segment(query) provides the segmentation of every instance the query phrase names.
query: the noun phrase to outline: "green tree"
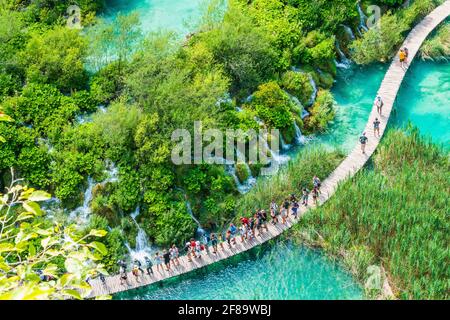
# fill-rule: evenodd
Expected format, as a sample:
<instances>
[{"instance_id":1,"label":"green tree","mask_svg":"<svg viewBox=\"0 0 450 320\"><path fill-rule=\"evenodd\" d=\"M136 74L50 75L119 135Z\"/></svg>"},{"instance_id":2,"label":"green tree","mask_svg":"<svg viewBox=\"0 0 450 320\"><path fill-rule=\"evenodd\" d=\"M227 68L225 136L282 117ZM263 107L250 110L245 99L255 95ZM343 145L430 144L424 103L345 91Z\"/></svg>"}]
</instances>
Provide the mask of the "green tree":
<instances>
[{"instance_id":1,"label":"green tree","mask_svg":"<svg viewBox=\"0 0 450 320\"><path fill-rule=\"evenodd\" d=\"M103 267L99 262L107 252L105 245L95 240L106 235L106 231L93 229L86 233L81 233L75 225L64 226L46 219L44 211L40 209L38 202L50 199L49 194L19 184L19 180L15 180L12 173L12 182L5 194L0 194L0 299L66 299L70 298L81 299L87 297L90 293L91 289L85 278L94 277L100 273L107 274Z\"/></svg>"}]
</instances>

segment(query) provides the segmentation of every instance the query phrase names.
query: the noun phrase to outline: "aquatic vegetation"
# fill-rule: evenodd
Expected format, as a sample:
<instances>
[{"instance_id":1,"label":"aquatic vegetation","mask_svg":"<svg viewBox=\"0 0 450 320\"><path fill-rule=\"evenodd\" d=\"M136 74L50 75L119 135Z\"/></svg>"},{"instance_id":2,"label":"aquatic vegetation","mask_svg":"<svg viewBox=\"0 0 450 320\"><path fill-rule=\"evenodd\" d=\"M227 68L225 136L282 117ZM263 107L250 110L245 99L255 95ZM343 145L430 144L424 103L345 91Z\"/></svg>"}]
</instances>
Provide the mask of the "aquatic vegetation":
<instances>
[{"instance_id":1,"label":"aquatic vegetation","mask_svg":"<svg viewBox=\"0 0 450 320\"><path fill-rule=\"evenodd\" d=\"M339 186L335 196L322 207L307 214L295 228L293 236L319 245L331 254L344 257L344 261L363 283L367 278L367 268L371 265L383 266L396 296L402 299L448 299L448 236L449 228L448 211L449 205L448 186L450 167L448 153L425 138L420 137L417 129L410 128L406 130L393 129L389 131L382 142L373 159L373 169L368 168Z\"/></svg>"},{"instance_id":2,"label":"aquatic vegetation","mask_svg":"<svg viewBox=\"0 0 450 320\"><path fill-rule=\"evenodd\" d=\"M428 40L424 42L421 48L421 52L420 52L422 59L427 60L447 60L450 56L450 23L447 22L440 27L437 32L435 36Z\"/></svg>"},{"instance_id":3,"label":"aquatic vegetation","mask_svg":"<svg viewBox=\"0 0 450 320\"><path fill-rule=\"evenodd\" d=\"M327 177L337 166L343 158L343 155L338 152L328 152L318 146L317 148L308 148L299 153L299 155L285 167L280 170L276 175L263 179L258 180L256 186L248 193L244 195L237 201L236 208L237 217L248 214L258 209L263 208L267 210L271 200L273 199L279 203L289 195L293 193L298 195L301 189L304 187L312 188L312 178L315 174L321 179Z\"/></svg>"}]
</instances>

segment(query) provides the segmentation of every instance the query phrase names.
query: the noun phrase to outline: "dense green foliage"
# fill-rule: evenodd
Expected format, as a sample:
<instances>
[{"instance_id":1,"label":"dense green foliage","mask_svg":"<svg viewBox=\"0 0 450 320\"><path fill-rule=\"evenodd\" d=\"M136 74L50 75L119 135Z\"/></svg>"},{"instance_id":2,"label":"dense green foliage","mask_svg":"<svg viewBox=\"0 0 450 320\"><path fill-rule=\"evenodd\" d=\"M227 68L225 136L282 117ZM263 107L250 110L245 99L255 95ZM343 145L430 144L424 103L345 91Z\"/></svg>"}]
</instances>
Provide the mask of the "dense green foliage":
<instances>
[{"instance_id":1,"label":"dense green foliage","mask_svg":"<svg viewBox=\"0 0 450 320\"><path fill-rule=\"evenodd\" d=\"M413 2L410 6L394 13L390 11L381 18L377 25L364 34L362 38L355 41L351 44L352 56L355 61L359 64L368 64L377 61L386 61L392 57L398 47L402 42L407 32L418 22L436 7L444 1L442 0L422 0Z\"/></svg>"},{"instance_id":2,"label":"dense green foliage","mask_svg":"<svg viewBox=\"0 0 450 320\"><path fill-rule=\"evenodd\" d=\"M332 254L338 256L344 255L344 261L362 282L366 280L369 265L382 265L386 271L396 296L403 299L448 299L448 261L449 257L448 242L448 234L450 230L448 215L450 170L448 153L421 136L416 129L401 130L395 129L387 133L373 159L373 169L365 169L353 178L340 185L335 196L322 207L306 215L295 229L296 236L311 243L317 243Z\"/></svg>"}]
</instances>

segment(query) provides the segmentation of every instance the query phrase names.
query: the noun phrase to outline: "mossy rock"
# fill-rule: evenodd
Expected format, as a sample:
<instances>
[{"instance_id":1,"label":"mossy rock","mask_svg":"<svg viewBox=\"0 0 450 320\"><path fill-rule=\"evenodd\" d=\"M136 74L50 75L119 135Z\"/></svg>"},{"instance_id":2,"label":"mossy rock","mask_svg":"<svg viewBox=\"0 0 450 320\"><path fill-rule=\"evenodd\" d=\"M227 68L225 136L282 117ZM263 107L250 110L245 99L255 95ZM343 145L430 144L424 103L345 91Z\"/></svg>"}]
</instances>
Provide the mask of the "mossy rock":
<instances>
[{"instance_id":1,"label":"mossy rock","mask_svg":"<svg viewBox=\"0 0 450 320\"><path fill-rule=\"evenodd\" d=\"M120 224L120 217L118 212L110 205L109 206L108 200L106 197L102 196L98 196L93 199L91 206L92 212L97 215L106 218L110 226L116 226Z\"/></svg>"},{"instance_id":2,"label":"mossy rock","mask_svg":"<svg viewBox=\"0 0 450 320\"><path fill-rule=\"evenodd\" d=\"M239 163L237 164L236 165L236 174L240 182L243 183L248 180L249 176L250 177L247 167L247 165L243 163Z\"/></svg>"},{"instance_id":3,"label":"mossy rock","mask_svg":"<svg viewBox=\"0 0 450 320\"><path fill-rule=\"evenodd\" d=\"M260 163L255 163L257 164L251 164L249 165L252 175L252 176L257 177L260 175L261 167L262 169L264 165Z\"/></svg>"},{"instance_id":4,"label":"mossy rock","mask_svg":"<svg viewBox=\"0 0 450 320\"><path fill-rule=\"evenodd\" d=\"M337 74L337 68L334 60L327 60L327 61L322 64L321 63L320 69L326 72L331 74L334 78Z\"/></svg>"},{"instance_id":5,"label":"mossy rock","mask_svg":"<svg viewBox=\"0 0 450 320\"><path fill-rule=\"evenodd\" d=\"M130 246L130 247L135 248L136 246L136 237L138 233L138 229L136 224L131 217L126 217L121 219L121 228Z\"/></svg>"},{"instance_id":6,"label":"mossy rock","mask_svg":"<svg viewBox=\"0 0 450 320\"><path fill-rule=\"evenodd\" d=\"M296 134L294 124L292 124L292 125L286 128L281 131L281 134L284 140L287 144L291 144L294 142Z\"/></svg>"},{"instance_id":7,"label":"mossy rock","mask_svg":"<svg viewBox=\"0 0 450 320\"><path fill-rule=\"evenodd\" d=\"M320 74L319 73L320 85L321 87L326 89L330 89L333 85L334 84L334 80L333 76L330 73L324 72Z\"/></svg>"}]
</instances>

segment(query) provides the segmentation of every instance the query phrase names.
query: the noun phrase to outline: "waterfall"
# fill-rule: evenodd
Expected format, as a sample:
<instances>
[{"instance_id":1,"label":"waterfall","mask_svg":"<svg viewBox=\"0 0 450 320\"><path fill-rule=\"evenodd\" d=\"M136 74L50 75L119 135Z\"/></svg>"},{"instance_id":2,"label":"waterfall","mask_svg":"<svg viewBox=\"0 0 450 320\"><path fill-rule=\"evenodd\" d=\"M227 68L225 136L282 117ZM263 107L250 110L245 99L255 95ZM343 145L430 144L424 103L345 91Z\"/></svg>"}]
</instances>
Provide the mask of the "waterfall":
<instances>
[{"instance_id":1,"label":"waterfall","mask_svg":"<svg viewBox=\"0 0 450 320\"><path fill-rule=\"evenodd\" d=\"M308 106L309 106L313 105L317 96L318 91L317 86L311 74L309 73L308 72L309 81L313 89L310 99L308 102ZM302 70L301 69L294 66L292 66L291 69L292 71L297 72L302 72Z\"/></svg>"},{"instance_id":2,"label":"waterfall","mask_svg":"<svg viewBox=\"0 0 450 320\"><path fill-rule=\"evenodd\" d=\"M131 249L131 248L127 242L126 246L132 261L137 260L144 264L145 262L145 257L151 257L155 249L149 244L147 236L145 232L139 225L136 220L136 218L140 213L140 207L138 206L134 212L130 215L137 227L138 231L135 241L136 243L135 249Z\"/></svg>"},{"instance_id":3,"label":"waterfall","mask_svg":"<svg viewBox=\"0 0 450 320\"><path fill-rule=\"evenodd\" d=\"M199 221L195 216L192 209L191 204L187 199L186 193L185 195L186 200L185 202L188 214L190 215L193 220L197 225L198 227L198 229L202 229L202 227Z\"/></svg>"},{"instance_id":4,"label":"waterfall","mask_svg":"<svg viewBox=\"0 0 450 320\"><path fill-rule=\"evenodd\" d=\"M290 149L291 147L291 145L290 144L286 144L286 143L282 135L280 135L280 142L282 150L286 151ZM295 124L295 121L294 122Z\"/></svg>"},{"instance_id":5,"label":"waterfall","mask_svg":"<svg viewBox=\"0 0 450 320\"><path fill-rule=\"evenodd\" d=\"M336 45L336 50L340 58L340 62L339 64L336 60L335 62L336 66L340 68L348 69L350 66L351 62L352 61L348 59L344 53L341 48L338 40L336 40L335 47Z\"/></svg>"},{"instance_id":6,"label":"waterfall","mask_svg":"<svg viewBox=\"0 0 450 320\"><path fill-rule=\"evenodd\" d=\"M350 40L352 41L356 39L354 34L352 30L349 26L342 24L341 26L343 27Z\"/></svg>"},{"instance_id":7,"label":"waterfall","mask_svg":"<svg viewBox=\"0 0 450 320\"><path fill-rule=\"evenodd\" d=\"M95 184L93 179L90 176L88 179L88 186L86 190L85 189L83 204L81 207L79 207L72 212L71 211L70 218L72 220L76 220L83 225L87 223L89 216L91 212L90 204L92 200L93 196L92 191Z\"/></svg>"},{"instance_id":8,"label":"waterfall","mask_svg":"<svg viewBox=\"0 0 450 320\"><path fill-rule=\"evenodd\" d=\"M233 101L232 100L230 93L226 93L223 97L219 98L216 103L216 106L220 106L222 104L232 104Z\"/></svg>"},{"instance_id":9,"label":"waterfall","mask_svg":"<svg viewBox=\"0 0 450 320\"><path fill-rule=\"evenodd\" d=\"M235 149L237 158L237 164L243 165L246 171L248 177L246 181L242 182L241 182L237 176L236 171L236 166L232 166L232 168L228 168L228 170L231 175L234 179L236 183L238 191L242 194L244 194L250 191L252 187L256 184L256 180L253 176L250 167L246 161L245 155L242 154L239 149Z\"/></svg>"},{"instance_id":10,"label":"waterfall","mask_svg":"<svg viewBox=\"0 0 450 320\"><path fill-rule=\"evenodd\" d=\"M360 1L358 1L357 4L357 8L360 19L359 29L361 29L365 32L369 31L366 25L367 16L366 16L361 7Z\"/></svg>"},{"instance_id":11,"label":"waterfall","mask_svg":"<svg viewBox=\"0 0 450 320\"><path fill-rule=\"evenodd\" d=\"M304 119L310 115L310 113L305 109L302 110L301 118Z\"/></svg>"},{"instance_id":12,"label":"waterfall","mask_svg":"<svg viewBox=\"0 0 450 320\"><path fill-rule=\"evenodd\" d=\"M243 109L240 107L236 107L235 110L240 113L241 112L243 112Z\"/></svg>"},{"instance_id":13,"label":"waterfall","mask_svg":"<svg viewBox=\"0 0 450 320\"><path fill-rule=\"evenodd\" d=\"M88 177L88 186L84 193L83 205L77 208L71 212L69 216L71 220L76 220L80 225L84 225L88 222L91 211L90 205L92 201L93 197L93 193L92 192L93 188L96 184L92 178L93 177ZM107 178L103 181L98 184L103 186L109 183L113 183L118 181L118 169L113 163L108 161L107 166L105 173L107 174Z\"/></svg>"},{"instance_id":14,"label":"waterfall","mask_svg":"<svg viewBox=\"0 0 450 320\"><path fill-rule=\"evenodd\" d=\"M270 147L267 140L262 137L259 138L264 142L264 147L270 154L272 161L278 164L283 164L287 163L290 159L290 157L286 155L281 155L277 152L273 151Z\"/></svg>"},{"instance_id":15,"label":"waterfall","mask_svg":"<svg viewBox=\"0 0 450 320\"><path fill-rule=\"evenodd\" d=\"M309 106L313 105L316 99L318 91L317 86L311 74L308 74L311 86L312 86L313 90L311 97L308 103Z\"/></svg>"},{"instance_id":16,"label":"waterfall","mask_svg":"<svg viewBox=\"0 0 450 320\"><path fill-rule=\"evenodd\" d=\"M298 126L296 122L294 120L294 124L296 135L295 140L297 144L305 144L306 141L305 138L302 133L300 128Z\"/></svg>"}]
</instances>

